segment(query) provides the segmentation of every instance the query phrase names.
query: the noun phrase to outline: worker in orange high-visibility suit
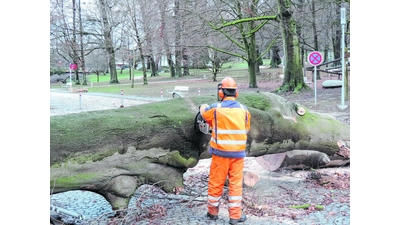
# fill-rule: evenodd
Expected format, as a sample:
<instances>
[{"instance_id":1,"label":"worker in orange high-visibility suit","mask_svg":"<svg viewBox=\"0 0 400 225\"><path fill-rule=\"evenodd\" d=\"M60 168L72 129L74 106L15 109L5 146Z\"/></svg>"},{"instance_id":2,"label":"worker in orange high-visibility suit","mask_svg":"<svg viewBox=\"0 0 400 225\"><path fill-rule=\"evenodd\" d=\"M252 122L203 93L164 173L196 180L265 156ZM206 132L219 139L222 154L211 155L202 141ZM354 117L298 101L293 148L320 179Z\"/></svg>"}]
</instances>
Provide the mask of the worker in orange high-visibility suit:
<instances>
[{"instance_id":1,"label":"worker in orange high-visibility suit","mask_svg":"<svg viewBox=\"0 0 400 225\"><path fill-rule=\"evenodd\" d=\"M212 128L209 151L212 155L208 186L208 207L207 218L214 220L218 219L219 205L223 193L223 189L227 176L229 181L228 206L230 219L228 224L235 224L246 221L246 216L242 211L241 205L242 199L242 190L244 162L247 139L247 134L250 129L250 122L251 116L246 106L243 105L236 101L238 94L236 82L230 77L226 77L221 82L219 86L218 94L222 101L211 105L204 104L200 106L200 112L203 118Z\"/></svg>"}]
</instances>

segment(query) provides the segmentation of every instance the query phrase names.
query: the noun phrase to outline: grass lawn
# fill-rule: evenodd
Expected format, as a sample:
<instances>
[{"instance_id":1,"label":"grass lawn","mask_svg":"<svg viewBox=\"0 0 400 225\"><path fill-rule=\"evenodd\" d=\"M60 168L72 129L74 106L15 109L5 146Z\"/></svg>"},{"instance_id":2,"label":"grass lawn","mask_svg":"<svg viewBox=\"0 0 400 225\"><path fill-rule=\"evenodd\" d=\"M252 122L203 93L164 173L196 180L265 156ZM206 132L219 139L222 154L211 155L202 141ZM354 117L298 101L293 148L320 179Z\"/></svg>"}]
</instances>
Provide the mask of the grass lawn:
<instances>
[{"instance_id":1,"label":"grass lawn","mask_svg":"<svg viewBox=\"0 0 400 225\"><path fill-rule=\"evenodd\" d=\"M78 89L81 87L86 89L90 92L95 92L115 94L119 94L130 95L148 97L161 97L161 93L165 97L171 97L170 93L174 88L176 86L189 86L189 95L192 96L200 94L216 94L218 82L227 76L234 77L238 84L239 85L249 85L249 80L247 68L247 62L233 62L224 64L222 70L217 76L217 82L213 82L211 71L204 69L190 69L190 74L192 75L172 79L169 72L159 72L158 76L150 77L150 71L147 72L148 85L143 85L143 74L142 70L131 70L135 78L133 83L131 78L130 80L129 69L124 69L123 71L117 70L119 84L109 84L110 78L109 74L96 76L96 74L87 75L88 86L78 85L72 85ZM282 73L282 68L276 68L272 69L266 68L262 68L261 71L262 75L257 77L257 82L272 81L279 79L279 74ZM49 88L61 88L61 84L51 84ZM265 67L268 67L269 61L264 60Z\"/></svg>"}]
</instances>

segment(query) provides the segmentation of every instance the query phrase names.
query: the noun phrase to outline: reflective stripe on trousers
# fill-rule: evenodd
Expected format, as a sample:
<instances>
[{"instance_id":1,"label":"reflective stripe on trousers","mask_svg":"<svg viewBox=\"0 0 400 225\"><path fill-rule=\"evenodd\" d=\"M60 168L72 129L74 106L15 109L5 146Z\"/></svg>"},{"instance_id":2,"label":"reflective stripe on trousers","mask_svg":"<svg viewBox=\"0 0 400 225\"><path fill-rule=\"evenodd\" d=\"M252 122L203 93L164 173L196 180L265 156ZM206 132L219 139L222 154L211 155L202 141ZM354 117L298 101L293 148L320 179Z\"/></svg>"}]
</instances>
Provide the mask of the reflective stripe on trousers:
<instances>
[{"instance_id":1,"label":"reflective stripe on trousers","mask_svg":"<svg viewBox=\"0 0 400 225\"><path fill-rule=\"evenodd\" d=\"M228 203L229 217L233 219L239 219L241 215L242 188L243 176L244 158L226 158L214 155L212 155L212 159L210 167L210 172L208 192L208 210L210 214L214 215L218 215L219 207L220 200L223 193L223 188L227 177L229 182Z\"/></svg>"}]
</instances>

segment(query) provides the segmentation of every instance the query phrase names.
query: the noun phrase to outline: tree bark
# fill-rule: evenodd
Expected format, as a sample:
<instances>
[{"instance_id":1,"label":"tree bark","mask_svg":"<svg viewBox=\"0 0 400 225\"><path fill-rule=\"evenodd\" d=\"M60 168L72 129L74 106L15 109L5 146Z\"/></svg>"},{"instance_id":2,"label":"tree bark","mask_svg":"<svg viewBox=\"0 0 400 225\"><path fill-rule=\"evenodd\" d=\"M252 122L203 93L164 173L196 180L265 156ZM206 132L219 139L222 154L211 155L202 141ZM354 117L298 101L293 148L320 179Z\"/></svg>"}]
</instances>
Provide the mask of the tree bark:
<instances>
[{"instance_id":1,"label":"tree bark","mask_svg":"<svg viewBox=\"0 0 400 225\"><path fill-rule=\"evenodd\" d=\"M252 88L258 88L256 77L258 64L257 61L256 41L255 40L255 33L252 33L249 39L248 52L248 58L249 78L249 87ZM254 22L250 22L250 30L253 26L254 28Z\"/></svg>"}]
</instances>

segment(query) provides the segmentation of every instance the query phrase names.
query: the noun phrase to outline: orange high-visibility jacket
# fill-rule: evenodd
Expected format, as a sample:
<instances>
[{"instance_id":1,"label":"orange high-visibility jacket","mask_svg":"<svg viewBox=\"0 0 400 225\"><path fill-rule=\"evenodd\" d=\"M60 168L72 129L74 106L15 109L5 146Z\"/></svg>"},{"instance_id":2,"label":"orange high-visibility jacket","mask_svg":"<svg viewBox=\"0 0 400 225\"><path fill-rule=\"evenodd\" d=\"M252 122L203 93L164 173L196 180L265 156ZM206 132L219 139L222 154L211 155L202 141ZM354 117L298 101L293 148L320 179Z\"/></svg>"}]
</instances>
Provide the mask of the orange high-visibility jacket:
<instances>
[{"instance_id":1,"label":"orange high-visibility jacket","mask_svg":"<svg viewBox=\"0 0 400 225\"><path fill-rule=\"evenodd\" d=\"M246 154L245 151L246 150L247 134L250 129L250 122L251 116L246 106L243 105L238 102L232 97L227 97L220 103L215 103L205 108L201 111L201 115L212 128L212 136L210 140L210 147L209 152L222 157L231 158L244 158Z\"/></svg>"}]
</instances>

